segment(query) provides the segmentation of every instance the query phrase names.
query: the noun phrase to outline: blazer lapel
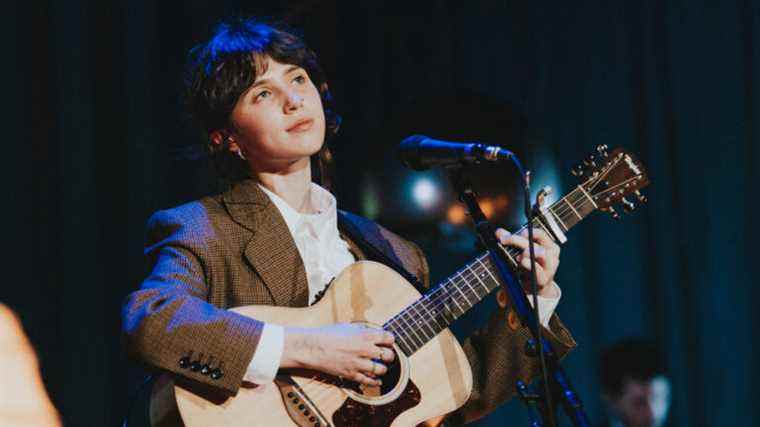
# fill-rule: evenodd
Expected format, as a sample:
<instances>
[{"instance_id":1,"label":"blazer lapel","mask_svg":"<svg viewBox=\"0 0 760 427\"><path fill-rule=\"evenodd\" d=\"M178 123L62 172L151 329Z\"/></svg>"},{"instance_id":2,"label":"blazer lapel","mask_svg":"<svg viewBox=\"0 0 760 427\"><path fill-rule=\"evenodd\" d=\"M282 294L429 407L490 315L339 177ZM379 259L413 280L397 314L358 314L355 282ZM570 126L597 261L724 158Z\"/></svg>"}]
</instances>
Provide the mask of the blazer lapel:
<instances>
[{"instance_id":1,"label":"blazer lapel","mask_svg":"<svg viewBox=\"0 0 760 427\"><path fill-rule=\"evenodd\" d=\"M288 228L278 209L258 186L255 180L249 179L237 184L222 196L224 203L233 220L250 231L252 235L244 250L245 257L260 277L278 306L305 307L308 303L308 284L304 264Z\"/></svg>"}]
</instances>

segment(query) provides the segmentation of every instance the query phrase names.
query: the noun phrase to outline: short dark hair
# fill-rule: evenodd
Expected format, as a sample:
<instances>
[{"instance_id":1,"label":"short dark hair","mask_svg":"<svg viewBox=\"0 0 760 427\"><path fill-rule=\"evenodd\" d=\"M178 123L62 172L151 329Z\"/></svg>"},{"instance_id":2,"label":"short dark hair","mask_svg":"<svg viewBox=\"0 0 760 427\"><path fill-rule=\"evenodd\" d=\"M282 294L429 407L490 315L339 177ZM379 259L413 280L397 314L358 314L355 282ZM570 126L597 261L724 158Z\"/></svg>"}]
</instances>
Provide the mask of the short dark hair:
<instances>
[{"instance_id":1,"label":"short dark hair","mask_svg":"<svg viewBox=\"0 0 760 427\"><path fill-rule=\"evenodd\" d=\"M341 119L332 107L332 99L324 72L318 63L316 54L306 46L302 38L293 30L280 23L269 23L259 19L235 17L224 21L217 25L210 39L190 50L185 79L185 104L190 120L206 134L226 128L229 124L229 118L239 98L254 82L257 76L265 72L266 59L270 58L281 63L300 66L306 71L320 93L326 121L326 141L337 135ZM210 154L215 160L220 173L235 180L241 172L233 170L247 167L238 159L230 158L226 141L217 147L207 143ZM330 186L328 181L332 159L326 143L320 152L315 155L318 166L319 179L323 185Z\"/></svg>"},{"instance_id":2,"label":"short dark hair","mask_svg":"<svg viewBox=\"0 0 760 427\"><path fill-rule=\"evenodd\" d=\"M604 349L601 353L599 367L599 376L603 392L611 396L618 396L622 393L625 382L631 380L648 381L659 375L663 375L665 371L662 361L662 356L655 345L645 340L636 338L629 338L615 343Z\"/></svg>"}]
</instances>

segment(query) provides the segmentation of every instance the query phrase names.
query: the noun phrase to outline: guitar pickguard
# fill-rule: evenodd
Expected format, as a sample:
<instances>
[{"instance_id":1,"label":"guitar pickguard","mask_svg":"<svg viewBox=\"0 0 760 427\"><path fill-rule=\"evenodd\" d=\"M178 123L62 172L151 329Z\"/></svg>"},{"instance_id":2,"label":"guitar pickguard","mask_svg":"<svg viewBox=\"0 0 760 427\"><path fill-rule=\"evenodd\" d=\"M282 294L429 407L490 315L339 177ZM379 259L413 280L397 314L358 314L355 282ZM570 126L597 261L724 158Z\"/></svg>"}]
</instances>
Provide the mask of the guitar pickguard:
<instances>
[{"instance_id":1,"label":"guitar pickguard","mask_svg":"<svg viewBox=\"0 0 760 427\"><path fill-rule=\"evenodd\" d=\"M346 399L342 406L333 414L333 425L337 427L362 426L383 427L391 425L394 420L403 412L418 405L421 399L421 395L417 386L410 380L407 384L405 389L397 399L389 403L382 405L371 405L355 401L351 398Z\"/></svg>"}]
</instances>

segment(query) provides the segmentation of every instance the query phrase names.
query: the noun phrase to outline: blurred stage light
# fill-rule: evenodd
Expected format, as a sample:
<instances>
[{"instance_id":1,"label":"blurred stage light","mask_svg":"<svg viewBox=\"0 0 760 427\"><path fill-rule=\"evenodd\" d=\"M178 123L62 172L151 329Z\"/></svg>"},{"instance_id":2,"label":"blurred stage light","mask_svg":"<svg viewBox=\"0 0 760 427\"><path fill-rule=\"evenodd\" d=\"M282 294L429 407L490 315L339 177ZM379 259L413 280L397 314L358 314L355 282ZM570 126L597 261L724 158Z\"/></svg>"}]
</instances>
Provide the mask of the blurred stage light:
<instances>
[{"instance_id":1,"label":"blurred stage light","mask_svg":"<svg viewBox=\"0 0 760 427\"><path fill-rule=\"evenodd\" d=\"M362 212L364 216L370 219L377 219L380 213L380 207L381 205L380 196L373 181L365 178L365 185L361 196Z\"/></svg>"},{"instance_id":2,"label":"blurred stage light","mask_svg":"<svg viewBox=\"0 0 760 427\"><path fill-rule=\"evenodd\" d=\"M424 209L429 209L434 207L439 198L440 192L433 180L427 177L421 177L416 180L412 186L412 193L414 201L416 202L418 206Z\"/></svg>"},{"instance_id":3,"label":"blurred stage light","mask_svg":"<svg viewBox=\"0 0 760 427\"><path fill-rule=\"evenodd\" d=\"M499 195L494 197L494 204L495 208L497 211L504 210L508 207L509 203L509 199L507 195L505 194L501 194Z\"/></svg>"},{"instance_id":4,"label":"blurred stage light","mask_svg":"<svg viewBox=\"0 0 760 427\"><path fill-rule=\"evenodd\" d=\"M457 203L450 206L447 211L447 221L451 224L455 225L459 225L464 224L467 218L466 209L461 203Z\"/></svg>"},{"instance_id":5,"label":"blurred stage light","mask_svg":"<svg viewBox=\"0 0 760 427\"><path fill-rule=\"evenodd\" d=\"M490 198L480 198L478 202L482 211L486 218L491 219L494 213L494 201Z\"/></svg>"}]
</instances>

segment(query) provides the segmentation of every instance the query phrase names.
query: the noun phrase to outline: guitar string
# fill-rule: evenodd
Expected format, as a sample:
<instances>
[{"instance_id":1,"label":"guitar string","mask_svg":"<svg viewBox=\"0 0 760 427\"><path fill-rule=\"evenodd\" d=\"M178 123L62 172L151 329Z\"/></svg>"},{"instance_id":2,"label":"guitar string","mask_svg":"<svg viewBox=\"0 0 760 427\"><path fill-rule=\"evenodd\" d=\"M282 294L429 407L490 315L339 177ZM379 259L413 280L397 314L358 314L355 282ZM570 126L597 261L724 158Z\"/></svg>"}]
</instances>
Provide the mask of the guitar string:
<instances>
[{"instance_id":1,"label":"guitar string","mask_svg":"<svg viewBox=\"0 0 760 427\"><path fill-rule=\"evenodd\" d=\"M485 261L489 261L489 254L485 253L477 257L432 290L422 296L419 300L399 314L402 314L422 302L433 303L433 309L437 311L442 304L452 308L455 303L459 307L461 314L449 309L449 316L455 319L467 312L474 305L470 297L475 297L476 303L493 291L479 277L486 278L490 276L492 284L497 282ZM343 398L338 394L334 393L329 387L341 387L331 384L327 386L315 377L307 378L303 386L308 386L315 382L321 387L319 392L310 392L309 395L316 399L323 400L325 396L333 396L337 401ZM418 344L413 340L415 351L439 334L446 326L441 327L440 323L436 322L440 330L436 331L431 324L426 324L434 334L429 338L418 322L424 316L417 310L413 310L417 312L418 317L411 319L422 332L426 339ZM456 299L452 298L455 292L460 293L470 307L464 309L456 303ZM471 284L474 276L486 292L482 296ZM519 249L500 245L502 250L506 251L513 257L521 252ZM401 327L400 333L409 337L408 330L413 328ZM442 314L445 321L450 322L446 317L446 312L442 310L434 315ZM431 309L424 307L430 320ZM394 324L393 319L385 324ZM452 287L447 287L445 283L451 283ZM465 276L468 272L471 277L469 279ZM520 229L526 229L528 225L526 224ZM468 288L462 288L463 283ZM442 301L442 296L447 301ZM454 304L446 304L453 301ZM514 259L509 259L514 263Z\"/></svg>"},{"instance_id":2,"label":"guitar string","mask_svg":"<svg viewBox=\"0 0 760 427\"><path fill-rule=\"evenodd\" d=\"M626 154L625 153L621 153L615 157L607 168L599 176L595 178L593 177L589 179L589 181L596 180L593 185L590 186L591 189L595 188L601 181L604 178L614 169L615 169L620 162Z\"/></svg>"},{"instance_id":3,"label":"guitar string","mask_svg":"<svg viewBox=\"0 0 760 427\"><path fill-rule=\"evenodd\" d=\"M390 326L394 324L394 320L414 306L420 305L424 301L427 303L433 303L433 319L441 330L435 331L429 321L425 322L430 329L435 334L431 337L427 337L427 342L422 342L418 345L412 341L418 349L439 334L446 326L441 327L436 318L440 314L445 322L449 324L467 312L474 305L468 296L474 296L476 300L475 304L481 300L492 291L480 278L490 276L493 281L497 282L489 268L483 261L488 259L488 253L477 257L463 268L442 282L429 292L425 294L416 302L387 322L385 324ZM471 276L475 278L487 292L481 296L471 284L472 277L468 279L464 276L468 269ZM553 214L561 218L573 209L570 207L554 210L549 207ZM470 307L463 309L458 303L454 296L456 292L460 293ZM511 247L500 245L502 250L509 252L514 251L510 255L514 257L522 252L518 249ZM419 328L419 320L424 317L416 309L418 318L406 319L414 322L412 326L416 326L424 332L424 329ZM321 399L326 394L331 394L341 399L342 398L328 389L313 397ZM638 177L634 177L597 194L601 194L610 191ZM311 377L304 385L317 382L324 387L324 383L317 381L315 377ZM558 202L565 201L569 204L568 199L579 189L576 189ZM397 324L397 326L401 326L400 332L409 337L406 330L414 328L407 328ZM591 201L585 198L580 204L576 205L579 208ZM458 307L461 313L457 314L453 309L454 304ZM430 307L423 307L427 310L428 320L431 313ZM446 308L452 320L446 319ZM528 224L524 224L520 230L527 229ZM467 289L462 288L461 284L467 284ZM511 263L516 264L516 261L510 258ZM449 283L454 286L445 286ZM335 388L340 386L331 385ZM405 343L407 347L409 343ZM487 273L487 276L482 273ZM444 309L439 308L443 306Z\"/></svg>"},{"instance_id":4,"label":"guitar string","mask_svg":"<svg viewBox=\"0 0 760 427\"><path fill-rule=\"evenodd\" d=\"M464 277L464 269L451 276L397 315L385 325L393 327L395 332L411 340L415 347L419 348L440 332L434 329L430 319L434 320L439 328L445 329L432 314L436 311L444 316L445 321L446 311L441 310L441 307L452 306L454 290L461 293L470 306L457 315L452 309L448 309L449 317L453 317L453 321L465 313L493 290L481 283L486 292L481 295L472 285L472 277L469 281ZM472 275L481 275L485 272L491 275L490 271L483 265L479 265L474 268L470 268ZM414 340L409 331L421 331L426 339ZM468 267L475 263L482 264L484 259L488 258L487 254L478 257L475 262L471 263ZM434 333L432 337L425 331L424 326ZM396 318L405 320L406 327ZM470 301L473 296L476 302ZM454 286L446 286L447 282ZM404 343L409 346L408 342Z\"/></svg>"},{"instance_id":5,"label":"guitar string","mask_svg":"<svg viewBox=\"0 0 760 427\"><path fill-rule=\"evenodd\" d=\"M455 285L461 285L461 280L458 284L456 280L460 279L462 274L467 268L465 266L461 271L453 274L445 280L448 281ZM437 286L424 295L427 300L435 297L437 293L442 292L446 286ZM510 251L514 251L509 253L510 256L514 258L522 252L522 250L516 248L500 245L503 250ZM399 317L405 313L402 311L388 321L387 324L393 323L396 317ZM477 263L478 262L482 262L483 255L469 263L468 265ZM528 228L527 224L525 224L515 233L519 233ZM562 216L562 213L552 212L557 216ZM457 288L461 293L461 290L458 286ZM468 300L469 305L473 303ZM565 218L565 222L567 222L567 218ZM566 198L571 194L571 192ZM488 254L485 254L486 257Z\"/></svg>"},{"instance_id":6,"label":"guitar string","mask_svg":"<svg viewBox=\"0 0 760 427\"><path fill-rule=\"evenodd\" d=\"M623 181L597 193L594 193L592 199L611 191L618 189L618 188L643 177L643 175L639 174ZM549 209L560 204L560 202L565 201L574 193L578 191L582 194L579 195L586 196L577 186L573 191L552 205ZM557 211L552 210L553 213L558 216L564 216L568 212L572 211L572 208L559 206ZM577 208L581 208L592 200L587 199L592 196L590 195L584 199L582 203L576 205L575 203L569 205ZM523 228L527 228L527 226L523 226Z\"/></svg>"},{"instance_id":7,"label":"guitar string","mask_svg":"<svg viewBox=\"0 0 760 427\"><path fill-rule=\"evenodd\" d=\"M485 271L494 282L498 283L489 268L483 261L489 258L488 253L477 257L463 268L446 279L411 305L388 321L386 325L391 326L401 316L411 308L416 306L424 300L428 303L433 302L433 313L436 317L439 313L444 317L444 321L450 324L465 313L492 291L480 278ZM568 207L559 206L559 209L553 209L550 205L549 210L562 221L573 208L577 199L571 204L568 199L580 189L576 188L552 206L558 206L560 202L565 201ZM468 280L463 274L468 270L485 289L486 293L482 296L471 286L472 278ZM511 256L510 260L513 264L517 264L513 258L521 253L521 250L511 247L500 245L501 249L506 251ZM312 397L322 400L325 395L333 395L338 402L342 397L328 389L325 390ZM454 297L454 291L460 293L470 307L463 310ZM596 194L597 196L615 189L639 177L636 176ZM429 328L436 334L426 340L430 341L448 326L442 326L436 321L437 326L442 329L436 332L427 321ZM306 382L305 386L314 382L318 382L323 389L325 383L318 381L315 377L311 377ZM416 310L419 317L410 319L415 322L413 326L419 326L419 320L424 317ZM576 207L579 208L592 201L586 198ZM452 320L446 320L446 311L441 309L440 306L447 308ZM453 305L457 306L462 313L458 314L452 309ZM396 325L401 327L401 332L408 336L406 328L400 325ZM468 295L477 297L475 303L471 302ZM528 224L524 224L517 232L527 229ZM425 307L429 320L431 312L429 307ZM421 341L420 345L415 345L418 349L426 343ZM468 290L461 287L463 283L467 285ZM593 188L599 183L602 177L601 176ZM445 286L449 282L452 286ZM332 387L341 387L331 384ZM563 223L569 219L565 218ZM517 251L511 254L510 251Z\"/></svg>"},{"instance_id":8,"label":"guitar string","mask_svg":"<svg viewBox=\"0 0 760 427\"><path fill-rule=\"evenodd\" d=\"M476 296L476 303L491 291L487 286L483 285L487 291L485 295L481 295L473 289L471 284L472 278L468 280L464 275L469 269L472 276L477 277L482 276L484 271L492 276L491 272L483 264L483 260L489 257L487 253L478 257L440 284L424 295L416 302L389 320L386 325L405 332L409 329L419 338L418 330L424 332L423 326L427 326L431 331L435 330L429 325L420 325L420 319L431 316L431 309L436 310L440 309L441 305L457 305L456 298L452 298L452 288L462 294L470 307L465 310L460 309L462 314L471 308L473 303L468 296ZM522 253L520 249L499 245L510 255L513 265L518 266L513 258ZM405 333L406 337L416 343L411 333ZM447 310L457 317L462 316L456 314L453 310ZM420 313L419 307L424 308L427 312ZM466 284L469 289L463 289L462 283ZM477 270L473 271L472 267L476 265ZM526 223L521 229L527 229ZM427 303L427 307L422 307L423 303ZM445 286L448 281L452 286ZM417 339L420 341L424 343L424 339ZM406 327L401 323L407 323ZM434 303L431 308L430 302ZM436 322L440 328L440 323Z\"/></svg>"},{"instance_id":9,"label":"guitar string","mask_svg":"<svg viewBox=\"0 0 760 427\"><path fill-rule=\"evenodd\" d=\"M445 318L446 312L440 309L444 306L455 320L471 308L473 304L467 296L474 294L477 303L491 291L483 284L487 291L486 295L481 296L473 289L471 284L463 275L464 271L470 268L474 263L482 263L482 255L466 265L463 269L449 277L446 281L451 282L454 288L465 296L465 300L471 306L462 311L458 316L450 307L456 304L456 299L452 297L452 292L443 282L424 295L414 303L390 319L384 326L392 328L401 332L419 348L416 341L419 341L422 345L431 339L425 331L425 325L432 333L437 334L430 321L432 313L439 311ZM578 187L552 206L556 206L564 200L568 205L581 209L591 201ZM602 194L624 185L641 176L637 175L596 194ZM551 211L561 219L573 209L568 207ZM579 196L585 196L581 203L577 203L577 199L570 204L568 200L573 194L580 192ZM482 270L474 276L480 282L479 276L484 270L491 274L487 268L478 266ZM460 286L464 282L469 288L466 295ZM513 258L523 252L518 249L516 253L509 253ZM432 317L439 328L441 325L436 318ZM527 228L526 223L518 232ZM420 332L425 338L421 339ZM516 261L510 260L516 265ZM403 326L402 322L408 324ZM416 335L416 340L412 335Z\"/></svg>"},{"instance_id":10,"label":"guitar string","mask_svg":"<svg viewBox=\"0 0 760 427\"><path fill-rule=\"evenodd\" d=\"M451 282L461 293L461 289L457 285L461 285L462 281L466 282L466 280L460 280L463 272L468 268L466 266L460 270L462 271L452 274L446 281ZM445 290L446 286L437 286L423 296L426 300L432 300L436 297L438 293L441 293ZM508 251L510 256L514 258L522 252L522 250L502 245L500 245L504 250ZM400 317L405 314L408 309L399 313L388 321L386 324L391 324L395 323L396 317ZM482 256L468 264L468 265L478 263L478 262L482 263ZM564 211L560 212L552 211L557 216L561 216L569 210L565 209ZM527 223L520 228L517 232L518 233L527 228ZM466 297L468 304L473 305ZM568 199L571 193L564 197ZM416 322L420 319L410 319ZM565 222L569 221L565 217ZM584 200L584 204L588 203ZM518 264L513 261L516 266ZM572 192L577 192L577 189ZM409 318L404 320L410 320ZM459 280L459 283L456 281ZM486 256L489 254L485 254ZM443 283L440 285L444 285ZM422 300L423 298L419 299Z\"/></svg>"},{"instance_id":11,"label":"guitar string","mask_svg":"<svg viewBox=\"0 0 760 427\"><path fill-rule=\"evenodd\" d=\"M467 296L476 296L476 303L493 290L481 283L487 291L485 295L481 295L471 287L472 278L468 280L463 276L466 270L472 270L473 264L483 264L483 259L489 257L487 253L478 257L473 261L438 285L404 310L393 317L385 324L404 334L418 348L431 339L425 331L424 326L427 326L430 331L438 335L430 321L432 312L439 311L447 322L452 323L445 319L446 311L441 310L442 305L445 309L453 306L452 302L456 301L449 286L446 286L446 282L451 282L453 288L464 295L466 300L470 306L467 310L459 310L463 312L458 315L451 309L447 310L455 320L469 310L473 304ZM477 265L478 271L473 273L478 281L480 276L485 271L496 281L489 269L484 265ZM501 245L504 250L517 252L509 253L513 257L520 254L521 250ZM562 210L553 211L558 217L570 211L569 207ZM574 205L579 208L591 202L587 197L581 203ZM415 341L409 331L417 335L420 345ZM568 199L573 193L578 192L577 188L562 199ZM423 333L426 339L420 339L418 331ZM462 289L462 283L466 284L469 289ZM433 317L437 326L441 327L440 323ZM402 319L408 325L401 324ZM520 229L527 229L527 224ZM415 308L423 308L424 312ZM585 196L581 191L579 196ZM510 260L516 265L516 261ZM421 325L420 319L424 321ZM426 302L427 306L423 306Z\"/></svg>"}]
</instances>

